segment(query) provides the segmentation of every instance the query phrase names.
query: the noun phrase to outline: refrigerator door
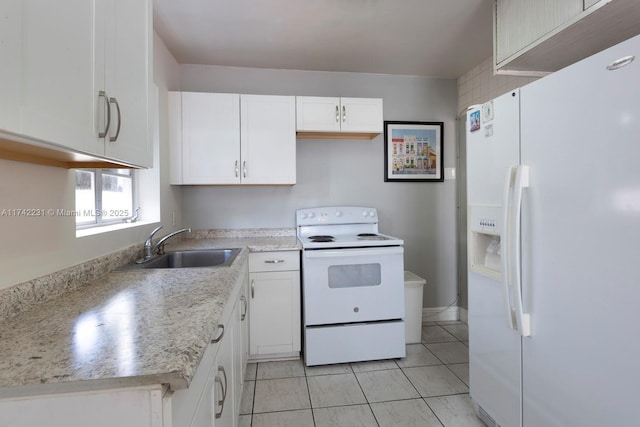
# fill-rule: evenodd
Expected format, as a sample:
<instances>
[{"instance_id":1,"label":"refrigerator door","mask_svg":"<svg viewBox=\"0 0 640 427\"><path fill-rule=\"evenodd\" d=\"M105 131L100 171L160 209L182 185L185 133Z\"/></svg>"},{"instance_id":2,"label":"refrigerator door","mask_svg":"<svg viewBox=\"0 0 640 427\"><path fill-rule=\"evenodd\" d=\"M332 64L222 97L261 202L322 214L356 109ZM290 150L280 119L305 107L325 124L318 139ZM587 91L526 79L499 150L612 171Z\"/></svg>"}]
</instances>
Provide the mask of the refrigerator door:
<instances>
[{"instance_id":1,"label":"refrigerator door","mask_svg":"<svg viewBox=\"0 0 640 427\"><path fill-rule=\"evenodd\" d=\"M524 427L545 426L637 426L640 415L638 400L640 345L638 337L640 291L640 125L640 38L636 37L538 81L521 88L522 136L522 163L530 167L530 186L524 193L522 225L522 261L525 311L531 312L531 336L523 339L523 423ZM629 55L636 55L636 62L614 71L607 70L608 63Z\"/></svg>"},{"instance_id":2,"label":"refrigerator door","mask_svg":"<svg viewBox=\"0 0 640 427\"><path fill-rule=\"evenodd\" d=\"M519 105L520 101L519 89L507 93L489 102L471 109L467 114L467 198L468 206L501 206L503 197L503 182L507 166L517 166L519 162Z\"/></svg>"},{"instance_id":3,"label":"refrigerator door","mask_svg":"<svg viewBox=\"0 0 640 427\"><path fill-rule=\"evenodd\" d=\"M490 423L489 417L500 425L512 427L521 426L521 339L516 330L508 328L509 313L507 307L499 259L492 261L491 257L502 256L496 252L496 241L501 238L501 218L505 172L519 163L519 92L515 91L503 95L487 105L471 110L467 121L467 166L469 266L468 273L470 352L470 396L480 408L480 416ZM478 130L470 131L474 111L480 120L474 123ZM496 274L488 274L492 269Z\"/></svg>"}]
</instances>

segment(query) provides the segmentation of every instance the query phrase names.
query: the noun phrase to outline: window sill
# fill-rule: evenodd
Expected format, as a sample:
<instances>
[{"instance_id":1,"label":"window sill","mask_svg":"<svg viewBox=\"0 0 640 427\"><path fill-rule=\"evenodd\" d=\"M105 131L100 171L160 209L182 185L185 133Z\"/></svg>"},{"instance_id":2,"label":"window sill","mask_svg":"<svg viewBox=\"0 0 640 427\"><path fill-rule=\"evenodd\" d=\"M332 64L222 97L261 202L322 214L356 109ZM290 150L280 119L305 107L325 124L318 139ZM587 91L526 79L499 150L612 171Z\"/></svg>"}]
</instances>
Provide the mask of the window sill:
<instances>
[{"instance_id":1,"label":"window sill","mask_svg":"<svg viewBox=\"0 0 640 427\"><path fill-rule=\"evenodd\" d=\"M108 225L82 229L76 230L76 238L78 238L106 233L114 231L123 230L129 229L141 226L145 226L151 224L159 224L158 221L141 221L133 223L125 223Z\"/></svg>"}]
</instances>

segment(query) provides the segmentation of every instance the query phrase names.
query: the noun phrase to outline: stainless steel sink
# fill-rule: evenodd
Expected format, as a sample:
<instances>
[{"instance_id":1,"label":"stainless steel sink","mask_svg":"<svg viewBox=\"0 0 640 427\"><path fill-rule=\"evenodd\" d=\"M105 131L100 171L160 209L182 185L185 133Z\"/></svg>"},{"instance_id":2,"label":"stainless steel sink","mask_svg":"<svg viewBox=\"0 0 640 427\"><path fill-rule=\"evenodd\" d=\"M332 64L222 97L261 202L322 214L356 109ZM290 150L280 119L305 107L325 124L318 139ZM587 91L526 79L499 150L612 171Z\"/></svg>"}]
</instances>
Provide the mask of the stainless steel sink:
<instances>
[{"instance_id":1,"label":"stainless steel sink","mask_svg":"<svg viewBox=\"0 0 640 427\"><path fill-rule=\"evenodd\" d=\"M241 250L240 248L234 248L232 249L213 249L193 250L171 251L151 259L141 264L137 264L136 267L144 269L181 268L214 267L231 265Z\"/></svg>"}]
</instances>

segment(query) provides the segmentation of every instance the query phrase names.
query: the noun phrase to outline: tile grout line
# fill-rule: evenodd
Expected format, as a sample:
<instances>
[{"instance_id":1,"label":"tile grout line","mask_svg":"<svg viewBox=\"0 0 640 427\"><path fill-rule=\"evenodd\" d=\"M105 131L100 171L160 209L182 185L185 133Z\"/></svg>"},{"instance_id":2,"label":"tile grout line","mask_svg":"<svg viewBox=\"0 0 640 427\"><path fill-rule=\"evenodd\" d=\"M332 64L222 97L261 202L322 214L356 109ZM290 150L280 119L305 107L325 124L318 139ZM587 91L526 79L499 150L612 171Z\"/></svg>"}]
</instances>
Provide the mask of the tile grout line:
<instances>
[{"instance_id":1,"label":"tile grout line","mask_svg":"<svg viewBox=\"0 0 640 427\"><path fill-rule=\"evenodd\" d=\"M304 363L304 358L303 360L301 355L301 362L303 365L303 369L304 373L305 383L307 387L308 396L309 400L310 410L314 427L316 426L315 415L314 410L314 406L312 402L309 385L306 367Z\"/></svg>"},{"instance_id":2,"label":"tile grout line","mask_svg":"<svg viewBox=\"0 0 640 427\"><path fill-rule=\"evenodd\" d=\"M354 370L353 374L360 389L365 399L367 405L370 411L373 416L376 423L378 427L380 427L380 424L375 414L375 413L371 407L371 404L359 380L356 372ZM352 370L353 372L353 366L350 364ZM398 366L394 359L394 363ZM363 371L366 372L368 371Z\"/></svg>"}]
</instances>

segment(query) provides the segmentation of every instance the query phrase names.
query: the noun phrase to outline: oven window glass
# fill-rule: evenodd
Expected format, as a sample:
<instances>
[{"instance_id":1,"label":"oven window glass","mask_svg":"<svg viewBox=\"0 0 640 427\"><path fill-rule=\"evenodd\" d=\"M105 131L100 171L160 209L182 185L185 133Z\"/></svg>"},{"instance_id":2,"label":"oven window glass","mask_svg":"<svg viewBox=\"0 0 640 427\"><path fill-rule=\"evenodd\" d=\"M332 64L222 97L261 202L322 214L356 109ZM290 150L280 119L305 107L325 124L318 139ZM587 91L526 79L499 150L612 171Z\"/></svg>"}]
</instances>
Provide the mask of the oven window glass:
<instances>
[{"instance_id":1,"label":"oven window glass","mask_svg":"<svg viewBox=\"0 0 640 427\"><path fill-rule=\"evenodd\" d=\"M379 286L381 283L381 267L379 263L373 263L369 264L357 264L330 266L328 270L328 282L329 288L347 288L356 287Z\"/></svg>"}]
</instances>

